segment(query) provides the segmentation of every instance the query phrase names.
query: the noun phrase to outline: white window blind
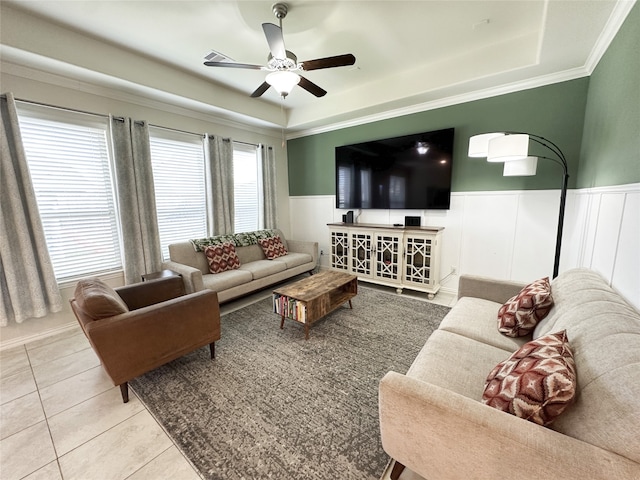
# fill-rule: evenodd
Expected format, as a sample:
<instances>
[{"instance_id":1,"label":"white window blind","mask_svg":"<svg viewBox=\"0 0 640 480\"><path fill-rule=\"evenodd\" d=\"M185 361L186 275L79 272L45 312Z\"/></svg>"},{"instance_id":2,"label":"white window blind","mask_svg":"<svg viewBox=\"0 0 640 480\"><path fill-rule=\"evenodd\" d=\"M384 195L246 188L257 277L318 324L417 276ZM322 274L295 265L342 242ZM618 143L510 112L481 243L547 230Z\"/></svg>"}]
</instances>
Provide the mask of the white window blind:
<instances>
[{"instance_id":1,"label":"white window blind","mask_svg":"<svg viewBox=\"0 0 640 480\"><path fill-rule=\"evenodd\" d=\"M47 109L19 105L19 119L22 138L45 235L47 246L58 282L67 281L77 277L97 274L122 269L122 264L119 234L111 167L107 144L107 120L68 112L51 112Z\"/></svg>"},{"instance_id":2,"label":"white window blind","mask_svg":"<svg viewBox=\"0 0 640 480\"><path fill-rule=\"evenodd\" d=\"M263 228L263 204L262 173L258 155L257 146L234 143L234 227L235 233L257 230Z\"/></svg>"},{"instance_id":3,"label":"white window blind","mask_svg":"<svg viewBox=\"0 0 640 480\"><path fill-rule=\"evenodd\" d=\"M169 259L168 245L174 243L207 236L207 207L203 144L199 136L150 128L150 143L160 241L164 259Z\"/></svg>"}]
</instances>

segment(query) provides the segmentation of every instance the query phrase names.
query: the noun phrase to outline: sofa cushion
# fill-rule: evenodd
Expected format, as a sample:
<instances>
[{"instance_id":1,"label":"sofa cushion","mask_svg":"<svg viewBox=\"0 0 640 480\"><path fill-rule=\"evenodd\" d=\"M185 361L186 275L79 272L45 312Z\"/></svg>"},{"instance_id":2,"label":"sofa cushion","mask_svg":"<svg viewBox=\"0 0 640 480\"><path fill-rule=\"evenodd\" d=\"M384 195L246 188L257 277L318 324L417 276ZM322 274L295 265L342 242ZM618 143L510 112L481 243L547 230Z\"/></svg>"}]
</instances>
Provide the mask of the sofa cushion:
<instances>
[{"instance_id":1,"label":"sofa cushion","mask_svg":"<svg viewBox=\"0 0 640 480\"><path fill-rule=\"evenodd\" d=\"M76 286L74 295L77 306L88 316L95 320L111 317L120 314L125 313L129 311L128 307L114 289L98 278L93 277L85 279L79 281Z\"/></svg>"},{"instance_id":2,"label":"sofa cushion","mask_svg":"<svg viewBox=\"0 0 640 480\"><path fill-rule=\"evenodd\" d=\"M236 253L235 246L229 242L207 246L204 249L204 253L207 259L209 267L209 271L214 274L220 273L224 271L233 270L240 267L240 262Z\"/></svg>"},{"instance_id":3,"label":"sofa cushion","mask_svg":"<svg viewBox=\"0 0 640 480\"><path fill-rule=\"evenodd\" d=\"M242 265L240 269L251 273L253 280L263 278L283 271L287 269L286 265L282 262L275 262L267 260L258 260Z\"/></svg>"},{"instance_id":4,"label":"sofa cushion","mask_svg":"<svg viewBox=\"0 0 640 480\"><path fill-rule=\"evenodd\" d=\"M267 259L272 260L287 254L287 250L280 238L280 236L275 236L275 237L259 239L258 242L262 248Z\"/></svg>"},{"instance_id":5,"label":"sofa cushion","mask_svg":"<svg viewBox=\"0 0 640 480\"><path fill-rule=\"evenodd\" d=\"M466 337L438 329L432 333L407 372L407 376L447 389L479 402L483 393L483 380L488 372L509 353L503 350Z\"/></svg>"},{"instance_id":6,"label":"sofa cushion","mask_svg":"<svg viewBox=\"0 0 640 480\"><path fill-rule=\"evenodd\" d=\"M233 287L250 282L253 278L250 272L239 269L226 271L216 274L209 274L203 275L203 286L216 292L220 292Z\"/></svg>"},{"instance_id":7,"label":"sofa cushion","mask_svg":"<svg viewBox=\"0 0 640 480\"><path fill-rule=\"evenodd\" d=\"M492 346L502 349L509 354L518 349L532 338L526 337L511 338L501 334L495 327L497 313L502 304L488 300L470 297L462 297L456 302L455 306L445 317L440 324L439 329L455 333Z\"/></svg>"},{"instance_id":8,"label":"sofa cushion","mask_svg":"<svg viewBox=\"0 0 640 480\"><path fill-rule=\"evenodd\" d=\"M304 253L298 253L288 252L287 254L274 259L274 262L282 262L286 264L286 268L291 268L308 263L313 261L313 257L311 255Z\"/></svg>"},{"instance_id":9,"label":"sofa cushion","mask_svg":"<svg viewBox=\"0 0 640 480\"><path fill-rule=\"evenodd\" d=\"M241 265L244 265L254 261L262 260L266 260L266 257L261 246L257 244L249 246L236 247L236 251L238 256L240 260Z\"/></svg>"},{"instance_id":10,"label":"sofa cushion","mask_svg":"<svg viewBox=\"0 0 640 480\"><path fill-rule=\"evenodd\" d=\"M527 335L532 332L538 322L544 319L548 314L553 303L553 298L551 294L551 288L548 277L545 277L529 284L522 289L519 293L511 298L502 306L498 312L498 330L505 335L512 337L519 337Z\"/></svg>"},{"instance_id":11,"label":"sofa cushion","mask_svg":"<svg viewBox=\"0 0 640 480\"><path fill-rule=\"evenodd\" d=\"M575 399L576 389L576 369L572 352L567 337L566 330L530 341L504 361L499 363L488 375L482 397L482 402L493 407L541 425L547 425L554 421Z\"/></svg>"}]
</instances>

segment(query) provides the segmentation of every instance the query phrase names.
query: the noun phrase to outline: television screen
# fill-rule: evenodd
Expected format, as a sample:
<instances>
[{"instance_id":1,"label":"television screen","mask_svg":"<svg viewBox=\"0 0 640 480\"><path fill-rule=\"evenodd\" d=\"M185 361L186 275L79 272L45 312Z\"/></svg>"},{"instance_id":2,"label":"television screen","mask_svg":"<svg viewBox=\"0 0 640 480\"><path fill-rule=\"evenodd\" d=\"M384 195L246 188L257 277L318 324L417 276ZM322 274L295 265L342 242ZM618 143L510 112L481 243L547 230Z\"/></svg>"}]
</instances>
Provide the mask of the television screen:
<instances>
[{"instance_id":1,"label":"television screen","mask_svg":"<svg viewBox=\"0 0 640 480\"><path fill-rule=\"evenodd\" d=\"M345 209L449 209L450 201L454 130L450 128L441 130L335 147L336 208Z\"/></svg>"}]
</instances>

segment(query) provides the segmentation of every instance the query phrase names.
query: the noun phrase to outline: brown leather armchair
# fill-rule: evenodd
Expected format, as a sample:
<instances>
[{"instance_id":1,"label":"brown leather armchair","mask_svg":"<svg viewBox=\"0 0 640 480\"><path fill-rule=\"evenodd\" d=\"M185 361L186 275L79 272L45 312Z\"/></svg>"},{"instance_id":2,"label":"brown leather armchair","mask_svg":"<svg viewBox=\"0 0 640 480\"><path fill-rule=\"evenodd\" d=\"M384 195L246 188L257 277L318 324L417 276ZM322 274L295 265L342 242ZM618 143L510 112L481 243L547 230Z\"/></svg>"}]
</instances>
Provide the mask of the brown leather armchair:
<instances>
[{"instance_id":1,"label":"brown leather armchair","mask_svg":"<svg viewBox=\"0 0 640 480\"><path fill-rule=\"evenodd\" d=\"M220 339L220 315L217 294L209 289L186 295L181 277L171 277L139 283L113 289L97 278L84 279L77 283L74 298L70 300L72 309L92 347L98 356L106 372L115 385L119 385L124 403L128 402L128 381L134 378L206 345L210 346L211 358L215 358L215 341Z\"/></svg>"}]
</instances>

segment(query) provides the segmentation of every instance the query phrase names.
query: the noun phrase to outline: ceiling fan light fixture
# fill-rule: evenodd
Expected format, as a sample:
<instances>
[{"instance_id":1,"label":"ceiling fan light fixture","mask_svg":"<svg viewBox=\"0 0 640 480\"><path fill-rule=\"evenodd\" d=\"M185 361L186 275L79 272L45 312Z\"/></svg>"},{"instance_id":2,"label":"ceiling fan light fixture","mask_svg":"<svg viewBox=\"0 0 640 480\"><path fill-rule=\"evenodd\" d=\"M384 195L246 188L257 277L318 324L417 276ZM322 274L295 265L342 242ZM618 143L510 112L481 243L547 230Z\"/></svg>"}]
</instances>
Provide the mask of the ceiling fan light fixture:
<instances>
[{"instance_id":1,"label":"ceiling fan light fixture","mask_svg":"<svg viewBox=\"0 0 640 480\"><path fill-rule=\"evenodd\" d=\"M286 97L290 93L294 86L300 82L300 75L287 70L277 71L270 73L266 76L265 81L275 89L282 97Z\"/></svg>"},{"instance_id":2,"label":"ceiling fan light fixture","mask_svg":"<svg viewBox=\"0 0 640 480\"><path fill-rule=\"evenodd\" d=\"M425 142L419 141L421 142L417 142L416 147L418 154L423 155L427 153L429 149L429 144L426 142Z\"/></svg>"}]
</instances>

